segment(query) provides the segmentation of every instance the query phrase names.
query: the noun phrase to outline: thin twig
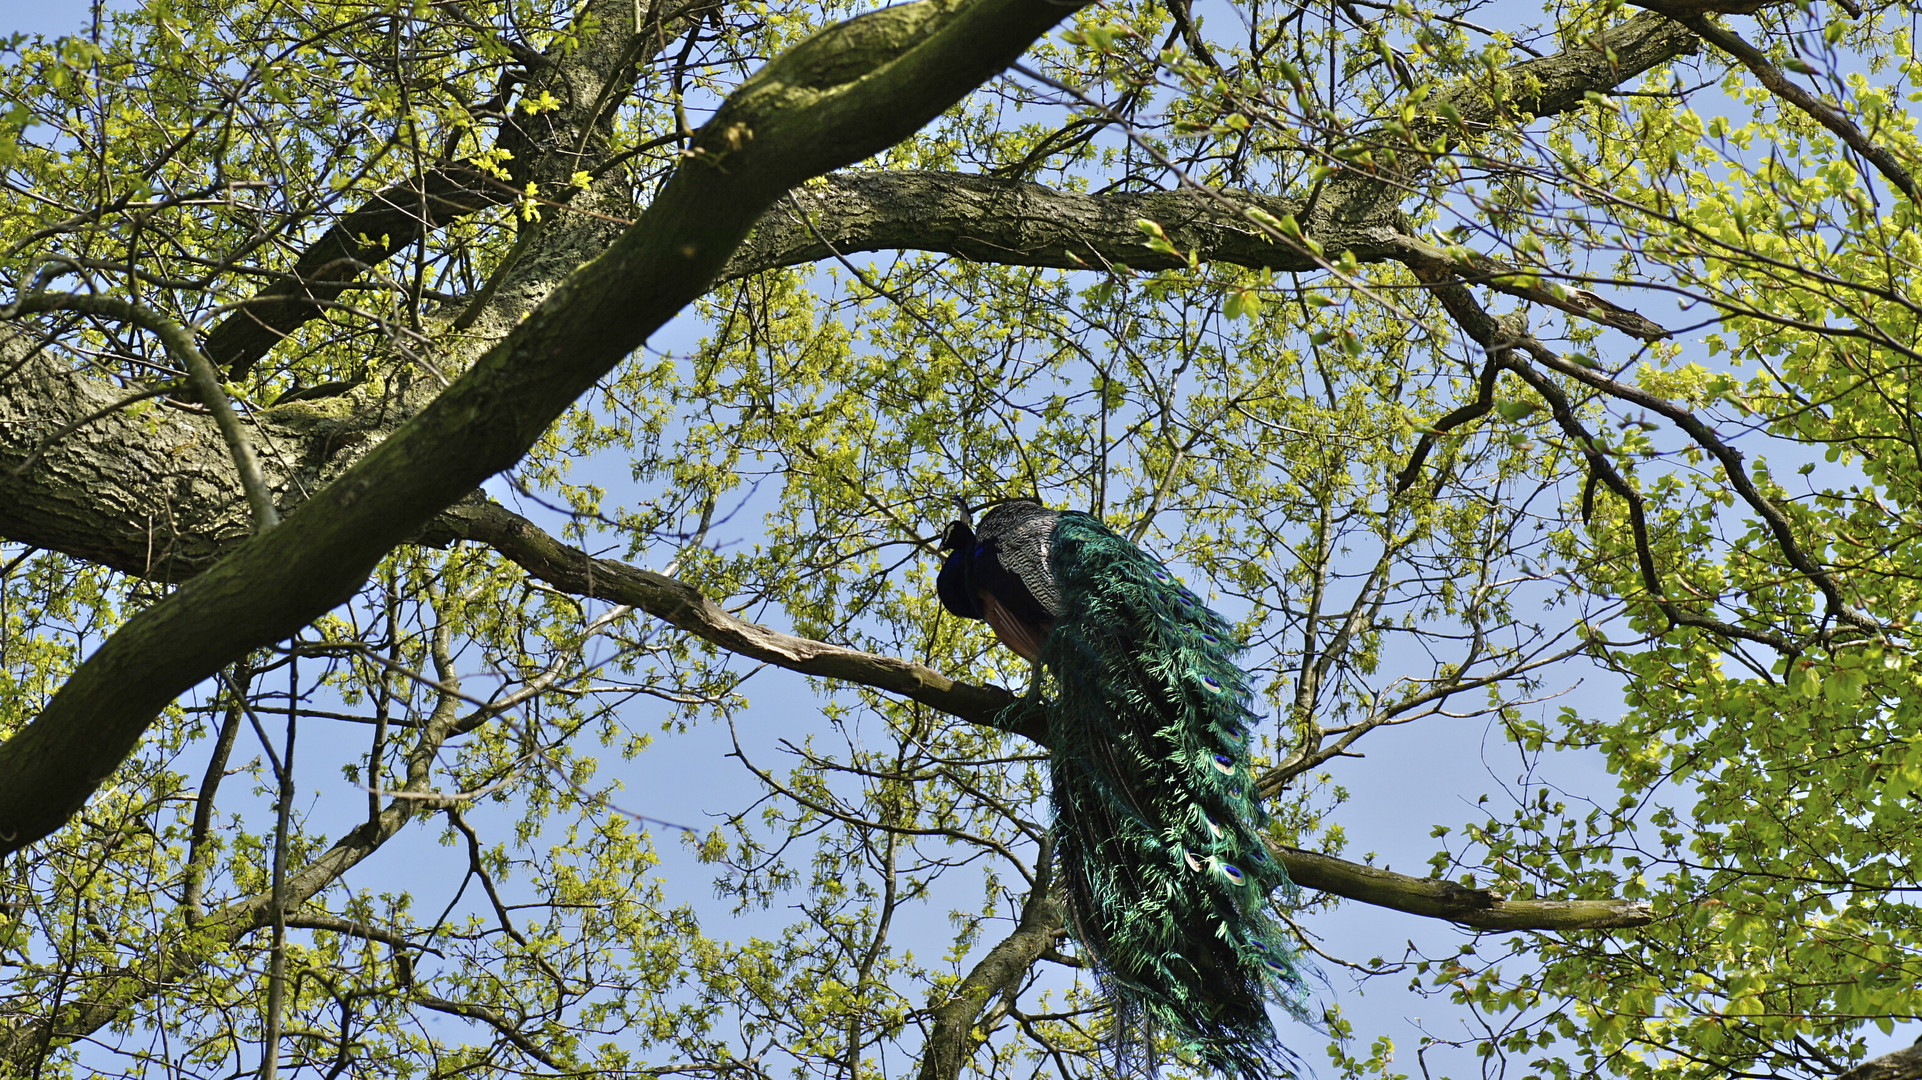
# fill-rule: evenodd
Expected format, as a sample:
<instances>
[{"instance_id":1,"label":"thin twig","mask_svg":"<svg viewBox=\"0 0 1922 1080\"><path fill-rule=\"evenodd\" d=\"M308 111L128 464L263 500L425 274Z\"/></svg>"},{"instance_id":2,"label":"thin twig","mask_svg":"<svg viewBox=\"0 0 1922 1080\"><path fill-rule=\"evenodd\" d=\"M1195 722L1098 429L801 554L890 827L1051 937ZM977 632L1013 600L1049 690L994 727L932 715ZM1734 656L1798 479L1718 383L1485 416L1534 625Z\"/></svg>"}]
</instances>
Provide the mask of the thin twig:
<instances>
[{"instance_id":1,"label":"thin twig","mask_svg":"<svg viewBox=\"0 0 1922 1080\"><path fill-rule=\"evenodd\" d=\"M1922 205L1915 180L1887 149L1877 145L1838 108L1822 101L1791 79L1762 52L1735 33L1714 23L1701 13L1672 11L1666 5L1637 0L1640 5L1668 16L1732 56L1759 79L1768 90L1805 113L1836 135L1871 164L1914 204Z\"/></svg>"}]
</instances>

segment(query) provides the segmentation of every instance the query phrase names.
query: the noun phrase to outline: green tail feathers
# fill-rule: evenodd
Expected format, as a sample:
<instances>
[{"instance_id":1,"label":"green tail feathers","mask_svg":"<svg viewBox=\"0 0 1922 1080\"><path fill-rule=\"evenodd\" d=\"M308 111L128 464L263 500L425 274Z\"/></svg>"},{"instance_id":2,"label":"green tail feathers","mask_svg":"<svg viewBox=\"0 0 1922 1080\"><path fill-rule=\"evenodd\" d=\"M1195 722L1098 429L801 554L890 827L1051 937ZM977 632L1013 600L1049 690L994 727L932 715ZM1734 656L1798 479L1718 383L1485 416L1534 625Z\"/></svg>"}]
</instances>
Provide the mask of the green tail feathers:
<instances>
[{"instance_id":1,"label":"green tail feathers","mask_svg":"<svg viewBox=\"0 0 1922 1080\"><path fill-rule=\"evenodd\" d=\"M1087 514L1064 511L1054 527L1048 560L1063 607L1041 651L1058 689L1048 708L1057 855L1070 900L1074 934L1092 957L1098 979L1117 1007L1117 1043L1125 1073L1153 1071L1152 1038L1165 1031L1213 1071L1242 1080L1295 1075L1296 1059L1281 1045L1265 1007L1272 1000L1301 1016L1306 990L1285 930L1267 910L1268 896L1294 887L1260 839L1266 819L1255 798L1246 744L1254 721L1247 676L1234 661L1240 649L1229 626L1149 556Z\"/></svg>"}]
</instances>

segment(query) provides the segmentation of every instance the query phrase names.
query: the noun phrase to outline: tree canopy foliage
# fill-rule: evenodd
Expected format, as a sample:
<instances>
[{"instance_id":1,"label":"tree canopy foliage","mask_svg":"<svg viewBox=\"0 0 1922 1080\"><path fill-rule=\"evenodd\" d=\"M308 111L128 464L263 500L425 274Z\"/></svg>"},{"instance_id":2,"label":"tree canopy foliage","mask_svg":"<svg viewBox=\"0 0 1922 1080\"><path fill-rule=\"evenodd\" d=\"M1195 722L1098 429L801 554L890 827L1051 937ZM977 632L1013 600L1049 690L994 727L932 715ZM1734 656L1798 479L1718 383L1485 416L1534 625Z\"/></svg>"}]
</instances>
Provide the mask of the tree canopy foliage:
<instances>
[{"instance_id":1,"label":"tree canopy foliage","mask_svg":"<svg viewBox=\"0 0 1922 1080\"><path fill-rule=\"evenodd\" d=\"M1019 494L1092 511L1165 558L1241 628L1267 720L1257 749L1276 851L1304 889L1297 928L1342 901L1409 911L1484 932L1453 957L1325 957L1415 980L1487 1021L1476 1068L1513 1077L1922 1077L1922 1058L1873 1041L1921 1015L1922 670L1915 653L1922 527L1916 110L1922 87L1909 7L1839 0L1487 3L924 0L885 9L803 0L146 0L71 38L12 38L0 88L0 1034L0 1076L1101 1076L1106 1018L1048 888L1044 734L1009 706L1028 673L934 601L935 542L956 507ZM1428 879L1345 859L1343 781L1413 725L1504 737L1525 763L1560 751L1604 761L1609 781L1440 821ZM761 798L686 842L719 884L716 903L675 902L654 845L684 843L646 791L657 732L794 723L783 762L737 751ZM1409 1076L1420 1050L1353 1027L1331 995L1321 1075ZM1432 783L1473 803L1479 782L1439 767ZM459 883L406 877L442 857ZM1563 696L1586 679L1625 694Z\"/></svg>"}]
</instances>

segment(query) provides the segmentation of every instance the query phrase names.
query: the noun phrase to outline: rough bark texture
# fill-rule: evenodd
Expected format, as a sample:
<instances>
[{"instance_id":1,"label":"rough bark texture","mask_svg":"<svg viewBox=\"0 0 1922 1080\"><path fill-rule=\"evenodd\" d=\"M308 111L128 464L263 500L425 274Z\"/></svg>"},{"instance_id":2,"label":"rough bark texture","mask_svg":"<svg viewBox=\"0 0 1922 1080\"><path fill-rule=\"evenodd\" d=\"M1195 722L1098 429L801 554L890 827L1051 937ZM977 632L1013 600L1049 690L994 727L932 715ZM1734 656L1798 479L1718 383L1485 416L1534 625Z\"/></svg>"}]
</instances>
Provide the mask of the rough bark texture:
<instances>
[{"instance_id":1,"label":"rough bark texture","mask_svg":"<svg viewBox=\"0 0 1922 1080\"><path fill-rule=\"evenodd\" d=\"M1206 261L1304 271L1317 265L1303 253L1279 245L1240 212L1251 206L1278 217L1300 213L1302 203L1243 191L1112 192L1092 195L1063 191L1028 182L960 174L898 171L837 174L821 184L799 188L777 203L723 273L726 278L743 277L771 266L797 265L854 253L882 250L917 250L947 253L980 262L1073 269L1167 269L1186 265L1183 259L1148 249L1136 222L1144 218L1161 223L1177 246L1202 251ZM1328 236L1332 251L1353 247L1359 257L1379 259L1388 253L1367 234Z\"/></svg>"},{"instance_id":2,"label":"rough bark texture","mask_svg":"<svg viewBox=\"0 0 1922 1080\"><path fill-rule=\"evenodd\" d=\"M136 408L115 409L131 393L72 371L24 337L0 329L0 369L12 372L0 397L0 502L5 537L160 581L190 576L249 535L249 518L236 473L209 415L194 409L147 402Z\"/></svg>"}]
</instances>

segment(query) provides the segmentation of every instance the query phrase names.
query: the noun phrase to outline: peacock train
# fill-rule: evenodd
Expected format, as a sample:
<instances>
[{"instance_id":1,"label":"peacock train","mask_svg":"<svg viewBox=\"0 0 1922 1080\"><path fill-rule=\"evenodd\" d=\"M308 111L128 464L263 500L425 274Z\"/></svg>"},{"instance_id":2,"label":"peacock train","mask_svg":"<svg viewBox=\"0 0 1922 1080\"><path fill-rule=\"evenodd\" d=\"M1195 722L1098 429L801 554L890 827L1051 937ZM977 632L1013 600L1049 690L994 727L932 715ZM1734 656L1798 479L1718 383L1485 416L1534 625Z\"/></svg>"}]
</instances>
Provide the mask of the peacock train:
<instances>
[{"instance_id":1,"label":"peacock train","mask_svg":"<svg viewBox=\"0 0 1922 1080\"><path fill-rule=\"evenodd\" d=\"M1273 1001L1302 1017L1306 996L1302 969L1267 901L1273 890L1294 888L1261 839L1266 817L1257 800L1247 751L1254 715L1248 676L1235 661L1241 649L1229 625L1151 557L1090 515L1019 499L996 505L975 526L956 520L945 532L938 592L945 609L960 617L986 621L1002 643L1052 676L1053 696L1042 701L1051 753L1055 854L1068 902L1070 926L1115 1010L1115 1045L1124 1073L1153 1073L1153 1041L1163 1031L1210 1070L1238 1080L1296 1075L1296 1060L1280 1041L1266 1007Z\"/></svg>"}]
</instances>

